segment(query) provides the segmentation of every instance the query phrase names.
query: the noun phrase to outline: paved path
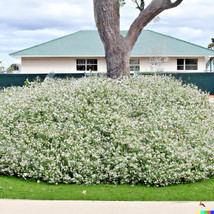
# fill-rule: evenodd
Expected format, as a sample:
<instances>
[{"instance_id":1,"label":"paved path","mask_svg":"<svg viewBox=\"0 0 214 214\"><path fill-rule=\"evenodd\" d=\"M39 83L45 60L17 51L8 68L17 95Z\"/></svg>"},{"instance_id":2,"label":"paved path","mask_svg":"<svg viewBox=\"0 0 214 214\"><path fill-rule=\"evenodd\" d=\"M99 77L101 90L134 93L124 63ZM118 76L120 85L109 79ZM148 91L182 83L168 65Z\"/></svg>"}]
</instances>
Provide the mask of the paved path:
<instances>
[{"instance_id":1,"label":"paved path","mask_svg":"<svg viewBox=\"0 0 214 214\"><path fill-rule=\"evenodd\" d=\"M108 201L50 201L21 200L8 200L0 199L0 213L3 214L155 214L190 214L197 214L197 210L214 210L214 202L204 202L206 208L199 206L199 202L126 202L116 201L112 202Z\"/></svg>"},{"instance_id":2,"label":"paved path","mask_svg":"<svg viewBox=\"0 0 214 214\"><path fill-rule=\"evenodd\" d=\"M212 103L214 103L214 97L212 96L213 97L209 97L209 101Z\"/></svg>"}]
</instances>

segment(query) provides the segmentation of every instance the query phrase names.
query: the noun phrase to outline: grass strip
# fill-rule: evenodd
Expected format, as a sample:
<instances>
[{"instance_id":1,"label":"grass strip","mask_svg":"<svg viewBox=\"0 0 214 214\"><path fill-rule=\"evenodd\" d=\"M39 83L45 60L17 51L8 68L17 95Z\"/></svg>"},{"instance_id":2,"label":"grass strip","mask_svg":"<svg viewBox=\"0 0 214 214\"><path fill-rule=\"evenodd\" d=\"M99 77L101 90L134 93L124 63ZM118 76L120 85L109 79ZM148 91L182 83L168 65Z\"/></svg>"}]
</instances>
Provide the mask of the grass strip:
<instances>
[{"instance_id":1,"label":"grass strip","mask_svg":"<svg viewBox=\"0 0 214 214\"><path fill-rule=\"evenodd\" d=\"M43 182L39 183L31 181L13 177L1 175L0 178L0 199L22 199L45 200L91 200L114 201L214 201L214 178L204 181L199 182L192 184L183 184L164 187L148 187L141 185L132 186L130 185L119 185L115 186L111 185L93 185L89 186L70 184L51 185Z\"/></svg>"}]
</instances>

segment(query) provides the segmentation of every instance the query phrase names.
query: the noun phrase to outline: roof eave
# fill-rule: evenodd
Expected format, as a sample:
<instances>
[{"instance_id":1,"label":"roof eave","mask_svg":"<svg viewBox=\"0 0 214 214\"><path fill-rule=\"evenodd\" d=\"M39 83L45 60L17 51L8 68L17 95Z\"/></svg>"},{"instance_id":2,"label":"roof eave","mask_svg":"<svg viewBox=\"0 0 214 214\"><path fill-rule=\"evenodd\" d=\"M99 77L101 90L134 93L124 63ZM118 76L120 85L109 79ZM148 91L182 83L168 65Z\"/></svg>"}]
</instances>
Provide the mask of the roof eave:
<instances>
[{"instance_id":1,"label":"roof eave","mask_svg":"<svg viewBox=\"0 0 214 214\"><path fill-rule=\"evenodd\" d=\"M54 58L66 58L64 57L70 58L91 57L95 58L94 57L102 58L100 57L106 57L103 55L74 55L76 56L72 55L9 55L12 57L20 59L21 58L42 58L44 57L49 58L53 57ZM214 53L213 55L131 55L131 57L153 57L157 56L166 57L214 57Z\"/></svg>"}]
</instances>

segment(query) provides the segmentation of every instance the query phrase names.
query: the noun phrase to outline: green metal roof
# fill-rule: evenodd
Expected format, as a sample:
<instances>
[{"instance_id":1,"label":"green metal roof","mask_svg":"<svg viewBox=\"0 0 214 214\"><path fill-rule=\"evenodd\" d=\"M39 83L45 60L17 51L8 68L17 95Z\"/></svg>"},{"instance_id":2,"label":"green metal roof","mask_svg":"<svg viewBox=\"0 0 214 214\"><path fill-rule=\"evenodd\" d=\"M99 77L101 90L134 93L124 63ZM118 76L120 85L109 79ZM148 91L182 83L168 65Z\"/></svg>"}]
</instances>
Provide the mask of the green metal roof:
<instances>
[{"instance_id":1,"label":"green metal roof","mask_svg":"<svg viewBox=\"0 0 214 214\"><path fill-rule=\"evenodd\" d=\"M9 55L16 57L81 57L101 57L105 56L104 48L102 43L96 30L87 30L83 31L79 31L75 33L46 42L23 50L12 53ZM132 57L149 56L156 56L154 55L163 56L214 56L214 51L201 46L196 45L179 39L162 34L149 30L143 30L136 43L132 51L131 55ZM127 31L120 32L125 35Z\"/></svg>"}]
</instances>

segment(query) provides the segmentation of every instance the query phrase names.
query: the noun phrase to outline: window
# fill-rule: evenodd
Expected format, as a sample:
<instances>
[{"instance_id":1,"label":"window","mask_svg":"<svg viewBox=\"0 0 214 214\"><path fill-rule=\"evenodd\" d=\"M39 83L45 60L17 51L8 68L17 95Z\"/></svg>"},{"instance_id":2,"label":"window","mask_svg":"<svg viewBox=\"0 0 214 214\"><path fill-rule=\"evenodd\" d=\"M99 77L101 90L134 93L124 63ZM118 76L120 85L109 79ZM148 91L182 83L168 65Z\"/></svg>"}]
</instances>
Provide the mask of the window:
<instances>
[{"instance_id":1,"label":"window","mask_svg":"<svg viewBox=\"0 0 214 214\"><path fill-rule=\"evenodd\" d=\"M198 70L198 59L177 59L177 70Z\"/></svg>"},{"instance_id":2,"label":"window","mask_svg":"<svg viewBox=\"0 0 214 214\"><path fill-rule=\"evenodd\" d=\"M97 71L98 69L97 59L77 59L76 62L76 67L77 71Z\"/></svg>"},{"instance_id":3,"label":"window","mask_svg":"<svg viewBox=\"0 0 214 214\"><path fill-rule=\"evenodd\" d=\"M138 59L130 59L130 71L140 71L140 60Z\"/></svg>"},{"instance_id":4,"label":"window","mask_svg":"<svg viewBox=\"0 0 214 214\"><path fill-rule=\"evenodd\" d=\"M198 70L198 59L186 59L185 62L186 62L185 65L185 70Z\"/></svg>"},{"instance_id":5,"label":"window","mask_svg":"<svg viewBox=\"0 0 214 214\"><path fill-rule=\"evenodd\" d=\"M184 70L184 59L177 59L177 70Z\"/></svg>"}]
</instances>

